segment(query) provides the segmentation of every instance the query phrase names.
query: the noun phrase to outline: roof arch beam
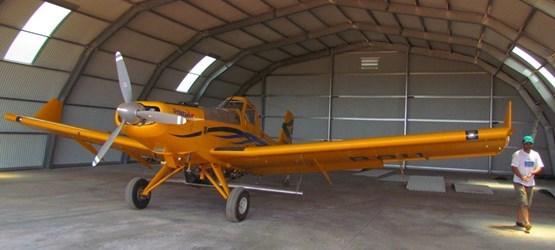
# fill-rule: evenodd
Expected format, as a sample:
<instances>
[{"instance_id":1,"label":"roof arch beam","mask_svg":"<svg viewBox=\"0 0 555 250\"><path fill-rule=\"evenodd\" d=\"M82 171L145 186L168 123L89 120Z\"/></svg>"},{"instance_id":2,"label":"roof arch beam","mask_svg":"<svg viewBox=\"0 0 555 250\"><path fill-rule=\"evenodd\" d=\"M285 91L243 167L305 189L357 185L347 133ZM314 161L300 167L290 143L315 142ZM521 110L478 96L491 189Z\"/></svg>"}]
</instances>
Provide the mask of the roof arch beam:
<instances>
[{"instance_id":1,"label":"roof arch beam","mask_svg":"<svg viewBox=\"0 0 555 250\"><path fill-rule=\"evenodd\" d=\"M93 52L102 44L138 14L156 7L162 5L172 2L177 0L148 0L133 6L106 29L89 44L81 55L64 86L61 90L58 99L64 103L68 98L71 93L74 86L88 63Z\"/></svg>"},{"instance_id":2,"label":"roof arch beam","mask_svg":"<svg viewBox=\"0 0 555 250\"><path fill-rule=\"evenodd\" d=\"M209 37L249 26L258 23L284 16L292 14L309 9L316 8L328 4L329 1L319 0L306 1L308 2L299 3L279 9L275 9L269 12L227 24L203 31L197 33L194 37L178 48L158 65L140 94L138 98L140 101L146 99L152 90L152 89L161 76L164 70L172 63L198 43L207 37Z\"/></svg>"}]
</instances>

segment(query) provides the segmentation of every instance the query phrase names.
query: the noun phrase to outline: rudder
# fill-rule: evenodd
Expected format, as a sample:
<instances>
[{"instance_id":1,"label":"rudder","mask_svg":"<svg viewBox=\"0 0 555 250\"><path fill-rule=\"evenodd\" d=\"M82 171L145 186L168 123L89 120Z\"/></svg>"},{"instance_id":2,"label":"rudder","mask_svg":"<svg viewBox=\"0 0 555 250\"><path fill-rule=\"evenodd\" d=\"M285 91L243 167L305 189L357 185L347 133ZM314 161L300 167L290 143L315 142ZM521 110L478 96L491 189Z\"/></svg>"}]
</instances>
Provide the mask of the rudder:
<instances>
[{"instance_id":1,"label":"rudder","mask_svg":"<svg viewBox=\"0 0 555 250\"><path fill-rule=\"evenodd\" d=\"M289 111L286 111L281 128L281 131L278 138L277 144L291 144L292 142L293 127L294 123L294 118L293 114Z\"/></svg>"}]
</instances>

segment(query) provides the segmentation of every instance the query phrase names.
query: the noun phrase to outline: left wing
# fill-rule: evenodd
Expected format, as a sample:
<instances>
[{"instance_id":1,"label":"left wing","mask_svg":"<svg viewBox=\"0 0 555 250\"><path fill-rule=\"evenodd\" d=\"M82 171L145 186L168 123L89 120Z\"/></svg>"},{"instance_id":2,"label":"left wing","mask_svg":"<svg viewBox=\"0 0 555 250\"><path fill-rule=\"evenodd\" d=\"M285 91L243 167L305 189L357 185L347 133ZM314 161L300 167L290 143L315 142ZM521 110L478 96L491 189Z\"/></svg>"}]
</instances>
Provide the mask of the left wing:
<instances>
[{"instance_id":1,"label":"left wing","mask_svg":"<svg viewBox=\"0 0 555 250\"><path fill-rule=\"evenodd\" d=\"M212 155L236 168L255 174L270 174L304 172L312 172L347 169L364 168L376 168L383 167L383 162L391 162L484 156L490 156L498 154L507 146L512 132L511 123L511 106L509 101L504 126L499 128L435 133L338 141L256 147L236 148L216 148L210 151Z\"/></svg>"},{"instance_id":2,"label":"left wing","mask_svg":"<svg viewBox=\"0 0 555 250\"><path fill-rule=\"evenodd\" d=\"M9 113L5 114L4 118L9 121L20 123L27 126L51 132L60 136L76 140L79 144L95 155L97 154L96 149L90 144L96 144L101 145L110 137L110 133L87 129L63 124L59 122L61 115L61 104L58 100L54 99L46 104L34 117L21 116ZM138 160L142 163L148 165L142 158L142 156L151 156L152 152L146 146L131 138L124 136L118 136L115 140L111 148L127 153Z\"/></svg>"}]
</instances>

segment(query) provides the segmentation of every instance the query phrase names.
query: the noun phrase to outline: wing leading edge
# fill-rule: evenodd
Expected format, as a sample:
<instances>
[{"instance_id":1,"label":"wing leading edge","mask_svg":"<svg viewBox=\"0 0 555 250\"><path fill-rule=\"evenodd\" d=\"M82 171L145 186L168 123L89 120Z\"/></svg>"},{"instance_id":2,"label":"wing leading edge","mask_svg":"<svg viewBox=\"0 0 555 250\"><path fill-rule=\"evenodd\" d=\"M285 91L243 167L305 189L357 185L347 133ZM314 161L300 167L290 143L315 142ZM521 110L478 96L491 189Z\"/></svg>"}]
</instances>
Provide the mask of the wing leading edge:
<instances>
[{"instance_id":1,"label":"wing leading edge","mask_svg":"<svg viewBox=\"0 0 555 250\"><path fill-rule=\"evenodd\" d=\"M492 156L498 154L507 146L512 132L511 123L511 105L510 101L507 105L507 112L505 118L505 123L503 127L461 131L445 132L399 136L370 138L328 142L320 142L299 144L238 148L234 149L224 148L216 148L211 151L213 156L236 167L254 174L270 174L304 172L312 172L347 169L366 168L378 168L383 167L384 162L392 162L454 158L485 156Z\"/></svg>"}]
</instances>

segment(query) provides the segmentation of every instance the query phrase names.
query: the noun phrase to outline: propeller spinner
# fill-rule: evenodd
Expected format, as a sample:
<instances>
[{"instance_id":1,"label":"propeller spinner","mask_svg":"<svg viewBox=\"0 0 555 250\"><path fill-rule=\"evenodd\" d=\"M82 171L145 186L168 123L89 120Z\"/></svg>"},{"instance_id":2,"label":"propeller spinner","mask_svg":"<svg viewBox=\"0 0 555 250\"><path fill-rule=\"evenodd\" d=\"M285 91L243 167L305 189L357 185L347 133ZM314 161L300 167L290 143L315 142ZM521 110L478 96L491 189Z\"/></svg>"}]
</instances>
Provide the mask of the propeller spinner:
<instances>
[{"instance_id":1,"label":"propeller spinner","mask_svg":"<svg viewBox=\"0 0 555 250\"><path fill-rule=\"evenodd\" d=\"M119 83L123 98L125 102L118 106L117 111L121 119L121 123L112 133L108 139L99 150L92 163L92 166L96 166L101 160L109 149L125 125L135 125L139 123L143 120L150 122L177 125L185 124L187 121L185 117L173 114L165 113L157 111L146 111L142 105L137 103L132 102L133 97L132 93L132 89L129 76L122 55L119 51L115 53L115 58Z\"/></svg>"}]
</instances>

